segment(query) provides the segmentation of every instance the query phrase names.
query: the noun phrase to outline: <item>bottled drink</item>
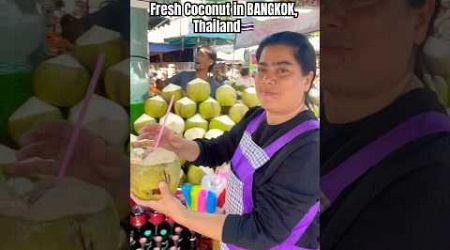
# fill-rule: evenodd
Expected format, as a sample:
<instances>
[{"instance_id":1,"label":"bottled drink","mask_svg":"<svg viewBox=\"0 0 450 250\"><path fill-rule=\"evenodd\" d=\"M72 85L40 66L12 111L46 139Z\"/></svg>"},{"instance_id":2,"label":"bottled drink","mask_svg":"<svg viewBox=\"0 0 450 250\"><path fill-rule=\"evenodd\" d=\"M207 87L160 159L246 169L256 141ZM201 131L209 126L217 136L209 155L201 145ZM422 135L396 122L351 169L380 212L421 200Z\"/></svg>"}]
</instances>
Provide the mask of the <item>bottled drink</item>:
<instances>
[{"instance_id":1,"label":"bottled drink","mask_svg":"<svg viewBox=\"0 0 450 250\"><path fill-rule=\"evenodd\" d=\"M147 238L143 237L139 239L139 243L141 248L143 249L147 249L145 248L149 245L147 244L148 242Z\"/></svg>"},{"instance_id":2,"label":"bottled drink","mask_svg":"<svg viewBox=\"0 0 450 250\"><path fill-rule=\"evenodd\" d=\"M172 235L171 238L171 246L174 247L178 248L179 247L179 243L180 237L179 235Z\"/></svg>"},{"instance_id":3,"label":"bottled drink","mask_svg":"<svg viewBox=\"0 0 450 250\"><path fill-rule=\"evenodd\" d=\"M188 249L189 247L189 237L190 236L186 235L186 230L183 230L183 228L178 226L179 227L175 227L174 231L176 236L180 237L179 238L178 241L180 249Z\"/></svg>"},{"instance_id":4,"label":"bottled drink","mask_svg":"<svg viewBox=\"0 0 450 250\"><path fill-rule=\"evenodd\" d=\"M155 238L154 236L155 246L156 247L161 248L162 240L163 240L161 236L156 236Z\"/></svg>"},{"instance_id":5,"label":"bottled drink","mask_svg":"<svg viewBox=\"0 0 450 250\"><path fill-rule=\"evenodd\" d=\"M172 233L172 228L167 219L164 218L164 216L159 218L158 217L158 221L162 218L166 219L164 220L158 225L158 229L157 234L163 238L162 242L161 247L163 250L167 250L169 248L170 242L170 237L169 237Z\"/></svg>"},{"instance_id":6,"label":"bottled drink","mask_svg":"<svg viewBox=\"0 0 450 250\"><path fill-rule=\"evenodd\" d=\"M155 230L155 237L156 235L160 236L160 225L164 222L165 218L166 217L162 214L155 212L150 215L149 222L154 226Z\"/></svg>"},{"instance_id":7,"label":"bottled drink","mask_svg":"<svg viewBox=\"0 0 450 250\"><path fill-rule=\"evenodd\" d=\"M176 225L175 221L171 218L170 217L166 217L166 222L168 223L169 227L169 233L170 235L174 235L175 234L174 230L176 226Z\"/></svg>"},{"instance_id":8,"label":"bottled drink","mask_svg":"<svg viewBox=\"0 0 450 250\"><path fill-rule=\"evenodd\" d=\"M197 237L195 232L191 231L190 230L189 244L189 248L187 249L192 250L197 250Z\"/></svg>"},{"instance_id":9,"label":"bottled drink","mask_svg":"<svg viewBox=\"0 0 450 250\"><path fill-rule=\"evenodd\" d=\"M138 248L138 244L137 243L134 239L134 237L130 235L130 250L134 250Z\"/></svg>"},{"instance_id":10,"label":"bottled drink","mask_svg":"<svg viewBox=\"0 0 450 250\"><path fill-rule=\"evenodd\" d=\"M130 226L131 224L130 232L130 236L133 240L136 245L139 245L139 240L143 235L143 230L147 220L146 221L146 216L145 211L142 207L138 206L134 206L131 210L130 219Z\"/></svg>"}]
</instances>

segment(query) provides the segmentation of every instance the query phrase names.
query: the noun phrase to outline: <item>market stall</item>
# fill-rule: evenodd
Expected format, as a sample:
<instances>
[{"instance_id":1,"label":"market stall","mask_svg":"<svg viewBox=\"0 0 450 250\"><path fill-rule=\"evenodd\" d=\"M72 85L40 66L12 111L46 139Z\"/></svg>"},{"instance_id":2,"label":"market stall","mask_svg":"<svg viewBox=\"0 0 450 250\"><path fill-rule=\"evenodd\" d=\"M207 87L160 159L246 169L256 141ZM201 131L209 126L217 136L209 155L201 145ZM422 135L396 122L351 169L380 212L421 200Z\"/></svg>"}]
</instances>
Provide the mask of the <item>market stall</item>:
<instances>
[{"instance_id":1,"label":"market stall","mask_svg":"<svg viewBox=\"0 0 450 250\"><path fill-rule=\"evenodd\" d=\"M110 189L86 177L74 177L73 173L82 168L89 168L93 162L83 163L73 168L75 163L79 163L80 147L76 144L77 136L67 139L67 144L57 146L51 145L38 152L57 152L59 158L47 154L48 160L54 160L57 167L58 176L44 172L38 173L38 163L33 175L16 176L5 170L11 171L18 161L16 153L29 145L20 141L24 135L39 128L45 123L70 124L70 128L76 127L78 131L90 131L89 135L114 149L120 157L126 157L128 136L129 76L129 49L125 38L117 31L93 24L82 30L73 44L63 37L60 30L51 26L42 11L47 9L44 4L35 9L35 1L22 1L23 6L15 6L15 1L9 1L6 5L7 20L12 20L5 27L3 50L12 52L0 57L0 82L4 90L1 94L2 103L0 111L0 144L0 220L3 224L1 249L84 249L88 248L109 249L128 249L126 234L120 227L120 220L128 215L127 209L120 205L113 196ZM48 139L52 138L50 133L42 138L41 145ZM104 59L97 63L102 54ZM70 151L68 144L74 145Z\"/></svg>"}]
</instances>

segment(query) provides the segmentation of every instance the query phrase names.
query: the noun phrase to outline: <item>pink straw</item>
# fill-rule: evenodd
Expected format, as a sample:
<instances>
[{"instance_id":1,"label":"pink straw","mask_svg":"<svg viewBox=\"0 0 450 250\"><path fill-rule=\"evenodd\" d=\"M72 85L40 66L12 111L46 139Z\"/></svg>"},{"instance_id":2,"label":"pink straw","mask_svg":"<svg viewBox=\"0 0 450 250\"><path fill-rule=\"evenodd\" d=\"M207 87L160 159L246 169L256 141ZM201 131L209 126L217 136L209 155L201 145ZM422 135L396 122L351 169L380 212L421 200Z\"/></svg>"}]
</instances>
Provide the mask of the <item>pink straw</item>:
<instances>
[{"instance_id":1,"label":"pink straw","mask_svg":"<svg viewBox=\"0 0 450 250\"><path fill-rule=\"evenodd\" d=\"M65 175L67 167L71 158L80 133L82 123L86 114L87 108L90 101L94 93L105 59L104 54L100 54L97 60L96 66L87 90L85 97L82 102L81 106L71 137L67 150L64 156L62 164L58 174L58 180L62 179Z\"/></svg>"},{"instance_id":2,"label":"pink straw","mask_svg":"<svg viewBox=\"0 0 450 250\"><path fill-rule=\"evenodd\" d=\"M162 137L167 120L171 109L174 101L174 95L172 95L168 108L168 109L164 118L162 126L158 134L156 142L154 146L154 149L158 148L160 141Z\"/></svg>"}]
</instances>

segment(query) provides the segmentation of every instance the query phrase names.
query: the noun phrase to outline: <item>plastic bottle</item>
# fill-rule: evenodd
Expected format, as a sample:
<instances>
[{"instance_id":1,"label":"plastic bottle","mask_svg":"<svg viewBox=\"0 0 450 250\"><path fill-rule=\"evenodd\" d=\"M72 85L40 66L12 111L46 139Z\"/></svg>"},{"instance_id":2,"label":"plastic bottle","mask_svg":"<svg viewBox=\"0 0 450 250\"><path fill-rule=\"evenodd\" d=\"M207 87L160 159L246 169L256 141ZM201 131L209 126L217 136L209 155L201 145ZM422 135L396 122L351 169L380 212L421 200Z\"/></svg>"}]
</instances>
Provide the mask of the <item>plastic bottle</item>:
<instances>
[{"instance_id":1,"label":"plastic bottle","mask_svg":"<svg viewBox=\"0 0 450 250\"><path fill-rule=\"evenodd\" d=\"M45 22L44 17L37 12L35 1L21 1L19 6L15 0L0 0L0 32L1 36L0 43L0 85L2 89L0 93L0 141L5 140L8 131L7 122L10 115L33 94L32 79L32 73L35 66L43 58L45 46Z\"/></svg>"},{"instance_id":2,"label":"plastic bottle","mask_svg":"<svg viewBox=\"0 0 450 250\"><path fill-rule=\"evenodd\" d=\"M132 0L131 3L130 15L131 23L130 49L131 53L130 57L130 123L132 124L144 111L144 105L146 98L147 100L150 84L150 80L148 74L149 64L148 59L148 44L147 33L142 31L147 30L148 18L147 6L143 1Z\"/></svg>"}]
</instances>

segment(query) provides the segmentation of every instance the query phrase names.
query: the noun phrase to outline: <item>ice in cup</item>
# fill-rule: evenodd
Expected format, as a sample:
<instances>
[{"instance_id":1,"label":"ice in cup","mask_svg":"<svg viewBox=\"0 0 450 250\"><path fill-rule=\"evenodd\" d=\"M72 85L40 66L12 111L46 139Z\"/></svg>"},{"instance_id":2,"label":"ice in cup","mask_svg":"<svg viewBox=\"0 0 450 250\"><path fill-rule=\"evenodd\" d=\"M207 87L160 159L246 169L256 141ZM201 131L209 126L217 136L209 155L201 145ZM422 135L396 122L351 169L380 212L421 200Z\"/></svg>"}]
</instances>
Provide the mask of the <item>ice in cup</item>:
<instances>
[{"instance_id":1,"label":"ice in cup","mask_svg":"<svg viewBox=\"0 0 450 250\"><path fill-rule=\"evenodd\" d=\"M161 197L159 186L159 182L166 182L168 185L171 193L175 194L180 181L181 167L180 162L176 154L170 151L160 148L148 150L138 149L132 149L131 157L130 176L130 182L131 192L137 197L142 200L159 200Z\"/></svg>"}]
</instances>

